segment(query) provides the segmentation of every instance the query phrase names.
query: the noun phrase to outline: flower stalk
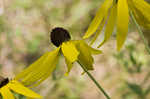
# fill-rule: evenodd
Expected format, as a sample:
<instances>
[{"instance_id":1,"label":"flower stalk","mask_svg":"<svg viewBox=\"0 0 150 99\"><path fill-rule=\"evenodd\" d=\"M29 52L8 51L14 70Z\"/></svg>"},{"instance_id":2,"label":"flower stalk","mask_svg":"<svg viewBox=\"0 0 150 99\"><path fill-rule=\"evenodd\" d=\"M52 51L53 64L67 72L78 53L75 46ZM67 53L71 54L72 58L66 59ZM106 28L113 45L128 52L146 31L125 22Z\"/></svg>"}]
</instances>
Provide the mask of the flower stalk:
<instances>
[{"instance_id":1,"label":"flower stalk","mask_svg":"<svg viewBox=\"0 0 150 99\"><path fill-rule=\"evenodd\" d=\"M145 46L148 53L150 54L150 49L146 39L145 38L140 26L137 22L131 10L130 12L131 18L135 25L137 29L139 34L143 41Z\"/></svg>"},{"instance_id":2,"label":"flower stalk","mask_svg":"<svg viewBox=\"0 0 150 99\"><path fill-rule=\"evenodd\" d=\"M104 95L107 99L111 99L104 89L102 87L96 80L90 73L91 72L87 72L89 71L78 61L78 63L79 63L81 67L84 71L90 78L95 84L98 88Z\"/></svg>"}]
</instances>

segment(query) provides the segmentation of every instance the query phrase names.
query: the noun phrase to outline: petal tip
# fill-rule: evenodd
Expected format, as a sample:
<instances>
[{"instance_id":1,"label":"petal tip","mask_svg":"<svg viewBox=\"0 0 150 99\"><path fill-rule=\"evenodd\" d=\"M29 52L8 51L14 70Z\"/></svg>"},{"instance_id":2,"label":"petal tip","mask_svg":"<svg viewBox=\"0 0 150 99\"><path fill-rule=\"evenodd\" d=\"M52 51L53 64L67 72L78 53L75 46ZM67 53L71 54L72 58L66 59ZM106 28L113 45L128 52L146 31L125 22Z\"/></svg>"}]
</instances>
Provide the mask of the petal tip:
<instances>
[{"instance_id":1,"label":"petal tip","mask_svg":"<svg viewBox=\"0 0 150 99\"><path fill-rule=\"evenodd\" d=\"M83 39L86 39L90 36L85 35L84 34Z\"/></svg>"}]
</instances>

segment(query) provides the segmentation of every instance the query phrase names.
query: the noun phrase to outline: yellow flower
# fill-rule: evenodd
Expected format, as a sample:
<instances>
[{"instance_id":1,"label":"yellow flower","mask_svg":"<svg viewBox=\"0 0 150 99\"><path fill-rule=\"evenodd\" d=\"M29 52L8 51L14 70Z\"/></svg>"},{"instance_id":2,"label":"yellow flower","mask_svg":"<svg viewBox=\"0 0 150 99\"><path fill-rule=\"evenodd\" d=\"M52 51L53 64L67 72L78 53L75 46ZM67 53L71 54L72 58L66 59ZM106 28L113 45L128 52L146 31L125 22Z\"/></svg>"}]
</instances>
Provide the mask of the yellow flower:
<instances>
[{"instance_id":1,"label":"yellow flower","mask_svg":"<svg viewBox=\"0 0 150 99\"><path fill-rule=\"evenodd\" d=\"M1 79L2 81L0 83L0 94L2 95L3 99L16 99L14 95L13 95L11 91L15 92L19 94L21 94L27 97L32 98L36 98L37 99L42 98L42 97L26 87L16 80L13 80L9 81L7 77L6 79Z\"/></svg>"},{"instance_id":2,"label":"yellow flower","mask_svg":"<svg viewBox=\"0 0 150 99\"><path fill-rule=\"evenodd\" d=\"M126 39L128 30L129 16L129 10L133 12L139 24L148 27L150 27L150 5L143 0L105 0L103 4L101 6L93 20L83 38L85 39L90 37L91 36L96 32L96 33L91 43L92 44L93 44L101 32L106 22L105 34L104 39L100 44L98 47L99 47L105 43L110 37L111 36L113 31L116 25L117 29L117 50L120 50L124 43ZM143 21L144 20L146 21Z\"/></svg>"},{"instance_id":3,"label":"yellow flower","mask_svg":"<svg viewBox=\"0 0 150 99\"><path fill-rule=\"evenodd\" d=\"M129 8L132 10L133 14L137 21L139 25L140 25L144 28L146 29L150 29L150 4L149 4L143 0L128 0Z\"/></svg>"},{"instance_id":4,"label":"yellow flower","mask_svg":"<svg viewBox=\"0 0 150 99\"><path fill-rule=\"evenodd\" d=\"M36 61L27 68L21 72L21 73L17 75L15 79L18 80L20 80L24 85L33 87L38 85L48 77L49 77L54 70L58 61L59 55L62 53L65 58L66 63L68 68L68 70L66 74L68 74L70 71L74 62L76 61L83 65L88 70L93 70L93 59L92 54L99 54L102 52L99 50L94 49L89 46L82 40L70 40L70 36L67 30L66 30L62 28L56 28L52 30L51 35L51 40L54 45L58 47L54 50L50 52L47 52Z\"/></svg>"}]
</instances>

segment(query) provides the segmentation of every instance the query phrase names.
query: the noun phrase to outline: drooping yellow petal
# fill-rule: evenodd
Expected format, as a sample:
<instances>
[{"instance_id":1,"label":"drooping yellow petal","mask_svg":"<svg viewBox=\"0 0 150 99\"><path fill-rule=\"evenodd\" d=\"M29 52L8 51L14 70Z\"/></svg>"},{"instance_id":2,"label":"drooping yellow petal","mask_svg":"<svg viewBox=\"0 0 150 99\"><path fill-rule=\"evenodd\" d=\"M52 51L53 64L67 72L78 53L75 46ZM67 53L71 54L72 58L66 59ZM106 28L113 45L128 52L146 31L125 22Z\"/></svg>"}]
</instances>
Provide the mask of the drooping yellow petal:
<instances>
[{"instance_id":1,"label":"drooping yellow petal","mask_svg":"<svg viewBox=\"0 0 150 99\"><path fill-rule=\"evenodd\" d=\"M95 49L91 47L86 43L82 40L81 41L80 39L79 44L82 43L81 45L84 45L90 52L90 53L95 55L100 54L103 52L100 50Z\"/></svg>"},{"instance_id":2,"label":"drooping yellow petal","mask_svg":"<svg viewBox=\"0 0 150 99\"><path fill-rule=\"evenodd\" d=\"M135 8L132 10L132 12L138 24L146 29L150 29L150 20L147 20L149 19L145 17L142 12L138 10Z\"/></svg>"},{"instance_id":3,"label":"drooping yellow petal","mask_svg":"<svg viewBox=\"0 0 150 99\"><path fill-rule=\"evenodd\" d=\"M65 61L67 65L68 69L68 70L65 75L68 75L70 71L72 68L73 64L66 58L65 57Z\"/></svg>"},{"instance_id":4,"label":"drooping yellow petal","mask_svg":"<svg viewBox=\"0 0 150 99\"><path fill-rule=\"evenodd\" d=\"M93 64L94 60L91 54L91 51L87 45L84 45L86 44L82 41L79 41L77 45L76 43L76 45L78 49L79 52L80 50L80 54L78 58L78 63L79 61L81 65L82 64L87 70L93 70L94 68L93 69ZM95 51L94 50L94 52L95 52Z\"/></svg>"},{"instance_id":5,"label":"drooping yellow petal","mask_svg":"<svg viewBox=\"0 0 150 99\"><path fill-rule=\"evenodd\" d=\"M137 23L145 28L150 29L150 9L149 11L150 7L150 4L149 4L143 0L128 0L128 3L131 10L134 15L134 17L135 17L137 22L139 22Z\"/></svg>"},{"instance_id":6,"label":"drooping yellow petal","mask_svg":"<svg viewBox=\"0 0 150 99\"><path fill-rule=\"evenodd\" d=\"M128 8L127 1L125 0L118 0L118 1L117 5L118 3L117 11L117 50L119 51L123 45L126 39L127 34L128 30L129 16Z\"/></svg>"},{"instance_id":7,"label":"drooping yellow petal","mask_svg":"<svg viewBox=\"0 0 150 99\"><path fill-rule=\"evenodd\" d=\"M101 6L97 13L96 14L96 15L93 20L88 29L83 38L85 39L89 37L94 34L95 30L96 31L103 19L106 15L108 13L108 9L111 7L113 0L105 0L105 1Z\"/></svg>"},{"instance_id":8,"label":"drooping yellow petal","mask_svg":"<svg viewBox=\"0 0 150 99\"><path fill-rule=\"evenodd\" d=\"M90 44L91 46L93 44L101 33L102 29L103 30L107 17L108 16L105 16L98 29L97 29L96 33L93 38Z\"/></svg>"},{"instance_id":9,"label":"drooping yellow petal","mask_svg":"<svg viewBox=\"0 0 150 99\"><path fill-rule=\"evenodd\" d=\"M47 79L52 73L55 69L58 62L58 58L60 57L58 56L58 52L57 53L55 53L55 55L52 55L52 54L50 56L48 56L47 60L44 65L45 66L45 70L41 68L42 69L41 71L41 74L43 74L43 75L41 75L41 79L39 80L39 82L37 82L36 84L34 84L34 86L38 86L41 82L43 82L45 79ZM58 51L58 48L57 51ZM56 56L55 56L56 55Z\"/></svg>"},{"instance_id":10,"label":"drooping yellow petal","mask_svg":"<svg viewBox=\"0 0 150 99\"><path fill-rule=\"evenodd\" d=\"M37 86L39 84L48 77L49 77L55 68L58 60L58 56L60 48L60 47L55 50L47 53L46 53L40 58L32 64L27 68L24 70L19 74L15 77L15 79L21 81L21 83L22 83L27 86L32 86L30 87Z\"/></svg>"},{"instance_id":11,"label":"drooping yellow petal","mask_svg":"<svg viewBox=\"0 0 150 99\"><path fill-rule=\"evenodd\" d=\"M27 97L25 98L28 99L35 99L35 98ZM38 98L36 98L36 99L40 99Z\"/></svg>"},{"instance_id":12,"label":"drooping yellow petal","mask_svg":"<svg viewBox=\"0 0 150 99\"><path fill-rule=\"evenodd\" d=\"M142 0L133 0L133 2L135 6L138 10L142 11L143 15L149 20L150 20L150 3L149 5L146 1Z\"/></svg>"},{"instance_id":13,"label":"drooping yellow petal","mask_svg":"<svg viewBox=\"0 0 150 99\"><path fill-rule=\"evenodd\" d=\"M26 99L35 99L33 98L27 97Z\"/></svg>"},{"instance_id":14,"label":"drooping yellow petal","mask_svg":"<svg viewBox=\"0 0 150 99\"><path fill-rule=\"evenodd\" d=\"M89 46L86 48L89 48L89 50L91 53L92 54L97 55L102 53L102 51L100 50L95 49Z\"/></svg>"},{"instance_id":15,"label":"drooping yellow petal","mask_svg":"<svg viewBox=\"0 0 150 99\"><path fill-rule=\"evenodd\" d=\"M17 81L16 80L12 80L10 83L9 82L7 86L12 90L17 93L21 94L28 97L35 98L42 98L42 97L31 90L23 85Z\"/></svg>"},{"instance_id":16,"label":"drooping yellow petal","mask_svg":"<svg viewBox=\"0 0 150 99\"><path fill-rule=\"evenodd\" d=\"M31 71L32 73L32 69L33 71L36 67L36 70L42 63L43 65L44 60L45 60L49 53L47 52L43 55L36 61L27 67L27 68L17 75L16 75L15 79L19 80L23 78L23 77L27 77L27 76Z\"/></svg>"},{"instance_id":17,"label":"drooping yellow petal","mask_svg":"<svg viewBox=\"0 0 150 99\"><path fill-rule=\"evenodd\" d=\"M78 59L78 57L79 53L74 44L70 41L66 42L64 42L61 46L62 52L64 56L68 61L72 63Z\"/></svg>"},{"instance_id":18,"label":"drooping yellow petal","mask_svg":"<svg viewBox=\"0 0 150 99\"><path fill-rule=\"evenodd\" d=\"M80 53L78 57L78 61L83 65L89 70L93 70L93 65L92 67L93 62L93 58L92 58L91 54L101 54L102 52L103 51L99 50L93 48L89 46L82 40L79 40L75 41L69 41L73 43L74 43L78 50L79 52L80 50ZM65 58L66 63L68 68L68 70L66 74L67 76L72 68L73 64Z\"/></svg>"},{"instance_id":19,"label":"drooping yellow petal","mask_svg":"<svg viewBox=\"0 0 150 99\"><path fill-rule=\"evenodd\" d=\"M89 48L90 53L95 55L100 54L103 52L100 50L95 49L90 46L86 43L85 42L84 40L75 40L71 42L75 44L75 46L79 47L77 46L80 45L81 42L88 50Z\"/></svg>"},{"instance_id":20,"label":"drooping yellow petal","mask_svg":"<svg viewBox=\"0 0 150 99\"><path fill-rule=\"evenodd\" d=\"M105 36L103 41L98 47L98 48L106 42L110 37L111 36L115 26L116 21L117 9L117 5L116 4L114 5L113 6L110 11L110 15L108 20L107 23L105 33L104 32Z\"/></svg>"},{"instance_id":21,"label":"drooping yellow petal","mask_svg":"<svg viewBox=\"0 0 150 99\"><path fill-rule=\"evenodd\" d=\"M4 99L15 99L15 98L9 89L7 85L5 87L4 85L1 89L0 87L0 92L3 98Z\"/></svg>"}]
</instances>

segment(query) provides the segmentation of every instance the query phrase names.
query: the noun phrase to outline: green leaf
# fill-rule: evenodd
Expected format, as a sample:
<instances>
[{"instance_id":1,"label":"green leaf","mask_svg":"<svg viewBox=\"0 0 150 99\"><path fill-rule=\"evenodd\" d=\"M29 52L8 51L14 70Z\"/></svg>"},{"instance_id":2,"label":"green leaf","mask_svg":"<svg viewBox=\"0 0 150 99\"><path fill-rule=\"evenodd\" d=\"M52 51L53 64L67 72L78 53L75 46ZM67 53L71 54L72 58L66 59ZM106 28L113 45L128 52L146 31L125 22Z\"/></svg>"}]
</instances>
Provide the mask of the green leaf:
<instances>
[{"instance_id":1,"label":"green leaf","mask_svg":"<svg viewBox=\"0 0 150 99\"><path fill-rule=\"evenodd\" d=\"M143 96L143 91L140 85L138 85L134 83L127 83L127 85L130 89L131 91L140 96Z\"/></svg>"}]
</instances>

